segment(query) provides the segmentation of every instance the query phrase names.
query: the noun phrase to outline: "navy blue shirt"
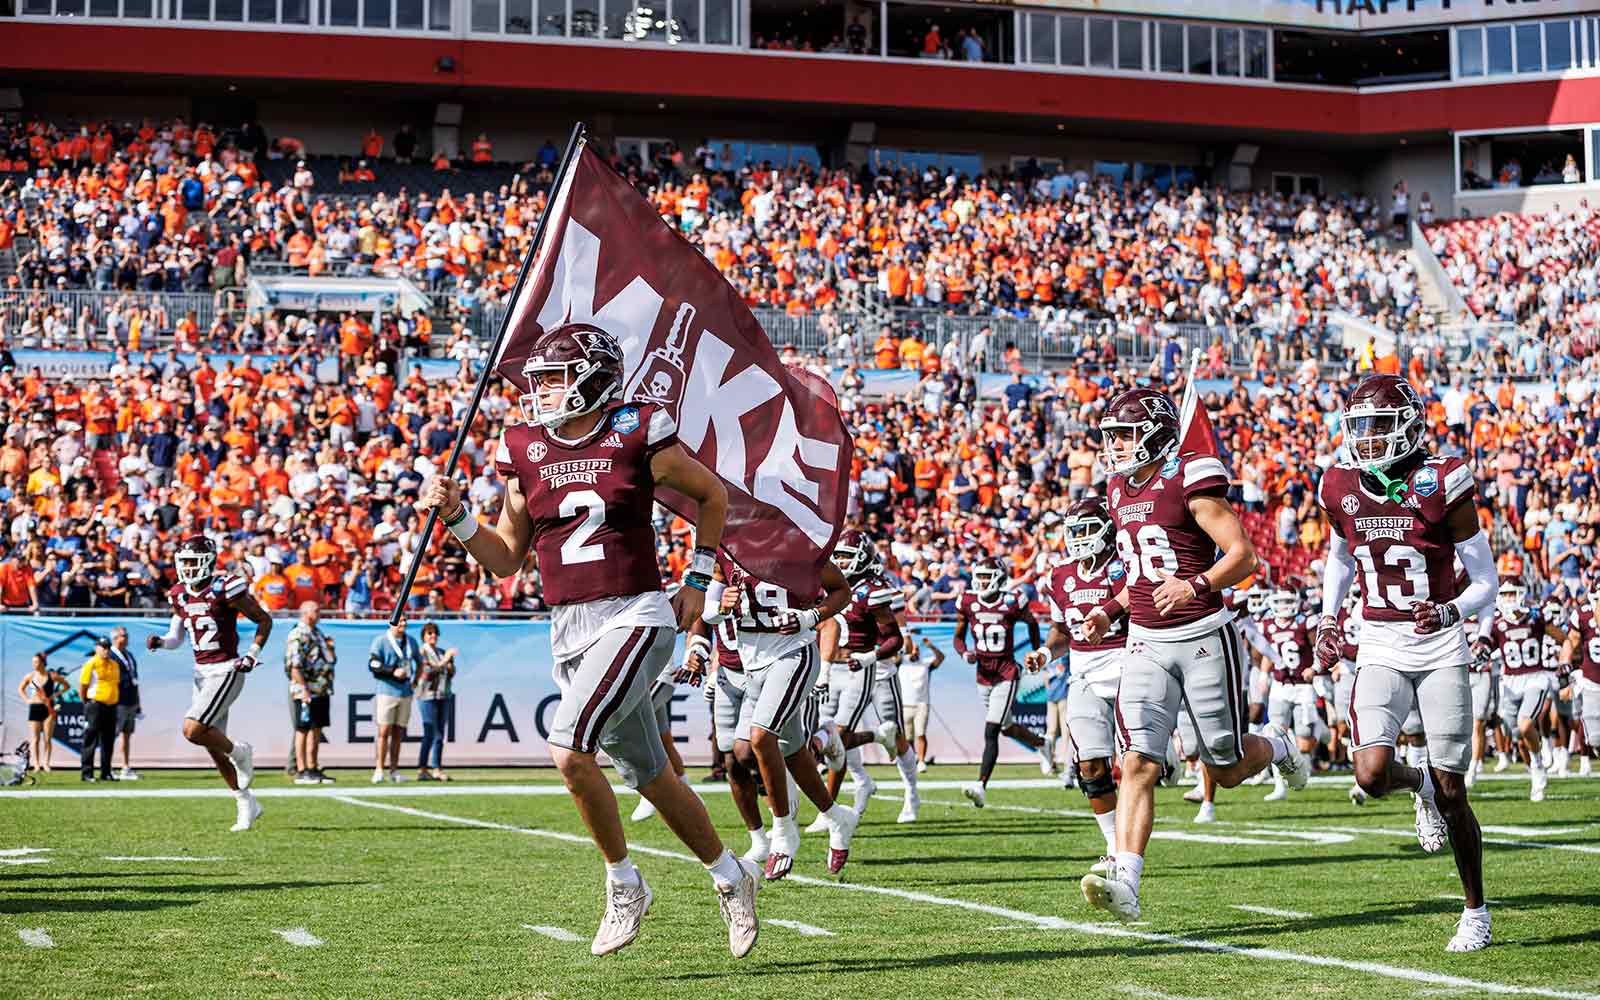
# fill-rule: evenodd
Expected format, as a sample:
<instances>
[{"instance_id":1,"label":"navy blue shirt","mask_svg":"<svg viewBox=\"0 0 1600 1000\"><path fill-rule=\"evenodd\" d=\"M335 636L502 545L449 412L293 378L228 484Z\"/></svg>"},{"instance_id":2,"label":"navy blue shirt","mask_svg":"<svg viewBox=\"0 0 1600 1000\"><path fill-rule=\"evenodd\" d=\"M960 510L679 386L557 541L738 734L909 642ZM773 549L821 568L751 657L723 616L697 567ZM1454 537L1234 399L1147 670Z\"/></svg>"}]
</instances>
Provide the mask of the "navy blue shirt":
<instances>
[{"instance_id":1,"label":"navy blue shirt","mask_svg":"<svg viewBox=\"0 0 1600 1000\"><path fill-rule=\"evenodd\" d=\"M169 432L158 432L150 436L147 441L151 464L158 468L171 468L175 467L179 442L176 436Z\"/></svg>"}]
</instances>

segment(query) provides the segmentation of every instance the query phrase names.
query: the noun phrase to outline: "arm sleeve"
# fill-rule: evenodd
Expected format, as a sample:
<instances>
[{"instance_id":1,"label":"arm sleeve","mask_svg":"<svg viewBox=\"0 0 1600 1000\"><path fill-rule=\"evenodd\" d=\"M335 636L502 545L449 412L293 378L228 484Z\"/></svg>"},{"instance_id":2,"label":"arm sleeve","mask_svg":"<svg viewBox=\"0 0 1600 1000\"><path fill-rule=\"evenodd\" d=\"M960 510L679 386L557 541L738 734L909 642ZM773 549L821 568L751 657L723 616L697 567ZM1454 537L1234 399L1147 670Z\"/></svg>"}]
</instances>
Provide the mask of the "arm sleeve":
<instances>
[{"instance_id":1,"label":"arm sleeve","mask_svg":"<svg viewBox=\"0 0 1600 1000\"><path fill-rule=\"evenodd\" d=\"M1463 618L1469 617L1490 606L1495 598L1497 575L1493 554L1486 535L1480 530L1470 538L1455 545L1456 552L1468 575L1468 584L1453 602Z\"/></svg>"},{"instance_id":2,"label":"arm sleeve","mask_svg":"<svg viewBox=\"0 0 1600 1000\"><path fill-rule=\"evenodd\" d=\"M1242 633L1253 648L1270 663L1280 666L1278 652L1273 647L1259 627L1248 627L1241 630Z\"/></svg>"},{"instance_id":3,"label":"arm sleeve","mask_svg":"<svg viewBox=\"0 0 1600 1000\"><path fill-rule=\"evenodd\" d=\"M170 617L168 631L158 638L163 649L170 650L178 648L182 641L182 622L179 616L175 614Z\"/></svg>"},{"instance_id":4,"label":"arm sleeve","mask_svg":"<svg viewBox=\"0 0 1600 1000\"><path fill-rule=\"evenodd\" d=\"M1344 538L1337 531L1329 533L1329 543L1325 565L1322 595L1322 615L1336 618L1355 574L1355 561Z\"/></svg>"},{"instance_id":5,"label":"arm sleeve","mask_svg":"<svg viewBox=\"0 0 1600 1000\"><path fill-rule=\"evenodd\" d=\"M1492 612L1486 613L1480 611L1474 638L1478 640L1488 640L1493 630L1494 616Z\"/></svg>"}]
</instances>

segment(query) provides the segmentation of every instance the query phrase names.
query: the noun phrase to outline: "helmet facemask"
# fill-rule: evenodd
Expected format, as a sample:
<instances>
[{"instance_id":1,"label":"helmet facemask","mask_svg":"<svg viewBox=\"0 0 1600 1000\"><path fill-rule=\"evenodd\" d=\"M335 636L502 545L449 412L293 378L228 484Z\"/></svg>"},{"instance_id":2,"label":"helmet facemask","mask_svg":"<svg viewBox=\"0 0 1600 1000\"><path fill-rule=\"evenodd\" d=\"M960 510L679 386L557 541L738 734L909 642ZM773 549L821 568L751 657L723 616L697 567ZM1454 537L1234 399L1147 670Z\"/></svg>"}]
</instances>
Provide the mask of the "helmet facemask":
<instances>
[{"instance_id":1,"label":"helmet facemask","mask_svg":"<svg viewBox=\"0 0 1600 1000\"><path fill-rule=\"evenodd\" d=\"M214 552L179 550L175 556L175 572L180 583L192 594L199 594L214 575L216 556Z\"/></svg>"},{"instance_id":2,"label":"helmet facemask","mask_svg":"<svg viewBox=\"0 0 1600 1000\"><path fill-rule=\"evenodd\" d=\"M615 388L596 395L592 401L585 398L582 387L604 367L596 360L566 361L546 361L541 357L530 357L521 371L529 386L529 391L519 396L519 406L526 423L553 429L599 408L615 394Z\"/></svg>"},{"instance_id":3,"label":"helmet facemask","mask_svg":"<svg viewBox=\"0 0 1600 1000\"><path fill-rule=\"evenodd\" d=\"M1273 618L1282 621L1292 620L1298 612L1299 602L1293 593L1286 591L1277 591L1269 595L1266 600L1267 610Z\"/></svg>"},{"instance_id":4,"label":"helmet facemask","mask_svg":"<svg viewBox=\"0 0 1600 1000\"><path fill-rule=\"evenodd\" d=\"M973 586L974 592L980 599L988 601L999 595L1003 589L1005 578L1005 574L999 567L992 564L981 564L973 569Z\"/></svg>"},{"instance_id":5,"label":"helmet facemask","mask_svg":"<svg viewBox=\"0 0 1600 1000\"><path fill-rule=\"evenodd\" d=\"M1510 582L1500 585L1496 598L1496 608L1502 615L1514 620L1521 617L1525 609L1525 588Z\"/></svg>"},{"instance_id":6,"label":"helmet facemask","mask_svg":"<svg viewBox=\"0 0 1600 1000\"><path fill-rule=\"evenodd\" d=\"M1148 466L1165 457L1166 451L1152 455L1146 443L1149 437L1159 427L1154 420L1135 422L1108 421L1100 423L1104 441L1102 448L1104 463L1112 474L1126 475Z\"/></svg>"},{"instance_id":7,"label":"helmet facemask","mask_svg":"<svg viewBox=\"0 0 1600 1000\"><path fill-rule=\"evenodd\" d=\"M1069 559L1075 562L1090 563L1109 548L1112 526L1108 519L1081 516L1067 520L1064 524L1065 550Z\"/></svg>"},{"instance_id":8,"label":"helmet facemask","mask_svg":"<svg viewBox=\"0 0 1600 1000\"><path fill-rule=\"evenodd\" d=\"M1394 407L1377 407L1365 402L1359 402L1346 409L1344 416L1344 428L1347 450L1358 467L1367 472L1383 472L1420 449L1423 428L1421 411L1414 406Z\"/></svg>"}]
</instances>

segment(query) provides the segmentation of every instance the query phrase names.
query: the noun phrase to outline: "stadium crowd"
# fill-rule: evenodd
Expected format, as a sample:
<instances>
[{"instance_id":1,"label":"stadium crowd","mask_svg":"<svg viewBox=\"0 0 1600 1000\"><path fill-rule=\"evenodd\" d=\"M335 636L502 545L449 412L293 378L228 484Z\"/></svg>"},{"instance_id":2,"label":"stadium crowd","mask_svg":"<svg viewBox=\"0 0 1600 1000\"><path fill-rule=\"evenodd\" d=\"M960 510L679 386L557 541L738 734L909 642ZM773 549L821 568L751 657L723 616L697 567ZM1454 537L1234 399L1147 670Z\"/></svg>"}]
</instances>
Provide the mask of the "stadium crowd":
<instances>
[{"instance_id":1,"label":"stadium crowd","mask_svg":"<svg viewBox=\"0 0 1600 1000\"><path fill-rule=\"evenodd\" d=\"M377 191L359 198L319 193L317 177L299 165L277 186L233 138L175 121L130 128L12 123L0 149L29 170L0 181L0 253L27 237L11 286L125 289L113 321L60 314L60 306L0 313L0 493L6 520L0 594L4 607L160 607L175 539L206 526L226 540L224 564L247 568L263 605L281 611L310 600L351 613L409 606L471 613L542 608L538 572L496 582L437 542L409 594L397 594L405 554L417 544L410 500L446 455L471 382L461 377L428 381L404 359L424 350L468 361L479 347L465 316L503 296L541 205L555 148L496 192ZM1031 170L975 178L756 168L710 171L684 153L647 163L619 162L669 220L697 241L749 301L798 313L840 311L842 295L869 288L893 305L1039 318L1106 315L1133 322L1188 321L1275 331L1273 353L1259 348L1247 384L1216 341L1201 370L1252 533L1278 578L1314 577L1326 529L1312 502L1316 480L1337 448L1337 398L1359 370L1404 370L1425 398L1443 450L1473 456L1485 517L1503 539L1502 570L1568 596L1594 582L1600 516L1594 225L1586 206L1550 219L1445 223L1431 231L1447 268L1479 310L1519 322L1542 351L1538 364L1497 365L1329 346L1314 329L1324 309L1346 309L1392 328L1428 329L1410 262L1381 241L1377 202L1112 185L1077 174ZM1046 373L1016 374L998 397L978 394L980 352L893 323L840 358L785 353L786 361L825 370L842 361L841 404L856 435L853 510L891 555L915 613L949 613L978 553L1008 552L1015 585L1031 596L1054 548L1053 516L1098 481L1096 409L1137 377L1181 394L1187 365L1175 338L1146 367L1119 363L1110 340L1072 339L1075 357ZM316 273L402 273L446 294L453 308L449 334L435 336L429 319L226 315L202 331L192 315L170 316L134 291L222 288L270 258ZM477 508L492 517L500 496L487 460L502 424L517 417L509 387L491 390L460 464ZM108 380L54 379L16 367L5 346L114 346L118 359ZM676 578L688 559L688 528L663 511L662 574ZM213 368L152 345L273 354ZM888 398L869 393L871 368L912 370L916 388ZM313 369L324 350L346 362L338 384L319 384ZM1573 253L1543 261L1524 258L1553 231ZM1510 374L1554 370L1547 383L1516 383Z\"/></svg>"}]
</instances>

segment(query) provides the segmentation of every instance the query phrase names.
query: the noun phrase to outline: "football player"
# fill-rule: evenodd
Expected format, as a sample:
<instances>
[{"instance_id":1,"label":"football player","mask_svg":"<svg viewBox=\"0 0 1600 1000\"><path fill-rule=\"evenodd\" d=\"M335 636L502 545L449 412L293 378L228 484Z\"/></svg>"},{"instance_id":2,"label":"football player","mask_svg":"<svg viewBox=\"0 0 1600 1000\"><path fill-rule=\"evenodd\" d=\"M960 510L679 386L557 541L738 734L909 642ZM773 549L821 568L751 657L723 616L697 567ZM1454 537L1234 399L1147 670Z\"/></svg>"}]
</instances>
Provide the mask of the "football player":
<instances>
[{"instance_id":1,"label":"football player","mask_svg":"<svg viewBox=\"0 0 1600 1000\"><path fill-rule=\"evenodd\" d=\"M1085 874L1080 887L1088 903L1123 920L1137 920L1144 857L1154 819L1156 786L1166 764L1168 745L1185 702L1198 732L1198 744L1208 775L1222 787L1233 787L1274 763L1294 790L1306 785L1309 767L1289 736L1270 723L1261 737L1246 732L1245 679L1249 667L1242 641L1220 594L1257 570L1256 554L1226 496L1231 476L1217 457L1180 454L1180 421L1171 401L1159 391L1140 388L1123 392L1110 402L1101 419L1110 513L1115 527L1118 554L1128 573L1121 589L1085 618L1085 640L1099 642L1119 613L1129 613L1129 639L1117 701L1117 718L1123 753L1116 825L1119 848L1113 872Z\"/></svg>"},{"instance_id":2,"label":"football player","mask_svg":"<svg viewBox=\"0 0 1600 1000\"><path fill-rule=\"evenodd\" d=\"M1418 839L1425 852L1441 851L1448 836L1463 887L1465 908L1447 950L1468 952L1488 946L1492 932L1483 892L1481 834L1467 798L1464 776L1470 762L1472 707L1468 668L1472 660L1462 622L1494 600L1496 576L1493 554L1477 520L1472 470L1461 458L1428 458L1423 450L1424 404L1405 378L1374 374L1362 380L1346 401L1342 421L1347 461L1328 468L1318 485L1317 500L1331 524L1316 655L1328 669L1340 660L1344 637L1336 615L1354 577L1360 572L1363 603L1356 681L1350 704L1356 780L1367 794L1378 798L1398 789L1413 793ZM1395 761L1397 740L1414 705L1425 730L1427 761L1419 768ZM1452 557L1460 558L1467 584L1459 590Z\"/></svg>"},{"instance_id":3,"label":"football player","mask_svg":"<svg viewBox=\"0 0 1600 1000\"><path fill-rule=\"evenodd\" d=\"M251 744L231 741L226 734L229 710L243 689L246 674L254 668L272 631L272 618L250 594L245 578L231 573L216 574L217 548L214 540L196 534L181 541L174 559L178 583L166 593L174 611L166 634L148 636L147 649L177 649L187 636L194 658L193 696L181 729L186 740L205 749L236 799L236 819L231 832L250 830L263 811L250 789L253 778L253 754ZM257 626L251 649L240 656L237 620L241 614Z\"/></svg>"},{"instance_id":4,"label":"football player","mask_svg":"<svg viewBox=\"0 0 1600 1000\"><path fill-rule=\"evenodd\" d=\"M718 557L719 613L737 617L737 659L743 662L744 690L730 726L734 759L763 780L774 822L770 854L766 859L765 878L771 882L789 874L801 840L796 818L795 789L805 793L828 823L830 839L827 869L831 875L842 871L859 817L855 811L838 805L819 777L800 707L821 671L817 629L821 622L836 615L852 598L843 575L830 563L822 569L820 602L748 576L724 551ZM719 690L719 733L724 714Z\"/></svg>"},{"instance_id":5,"label":"football player","mask_svg":"<svg viewBox=\"0 0 1600 1000\"><path fill-rule=\"evenodd\" d=\"M666 823L706 867L715 888L732 955L743 958L755 945L759 928L755 905L760 869L725 848L700 801L667 765L648 689L674 652L675 634L701 618L727 513L726 487L679 444L674 417L654 404L623 403L624 355L612 335L589 323L563 323L545 330L536 339L520 372L528 388L519 398L523 421L508 424L495 453L495 468L506 480L505 500L495 525L482 530L474 512L462 503L460 483L445 476L432 476L422 489L417 509L438 508L441 519L474 559L499 578L521 572L531 548L552 610L550 639L561 698L552 718L548 740L552 756L606 865L605 913L590 949L595 956L613 953L634 941L654 895L630 856L614 794L595 757L604 748L627 785L653 801ZM657 485L672 489L697 505L697 547L678 592L668 600L658 570L652 510Z\"/></svg>"},{"instance_id":6,"label":"football player","mask_svg":"<svg viewBox=\"0 0 1600 1000\"><path fill-rule=\"evenodd\" d=\"M953 644L958 654L977 667L976 680L985 710L984 747L978 782L964 784L963 793L978 809L986 806L986 787L998 759L1000 736L1004 733L1037 751L1043 747L1042 737L1012 721L1012 710L1020 679L1015 654L1014 626L1025 624L1032 649L1042 645L1038 623L1014 593L1004 592L1007 574L994 560L984 558L972 570L973 588L959 597Z\"/></svg>"},{"instance_id":7,"label":"football player","mask_svg":"<svg viewBox=\"0 0 1600 1000\"><path fill-rule=\"evenodd\" d=\"M852 776L855 811L864 815L877 785L865 769L860 747L877 741L894 759L899 728L884 721L875 732L860 729L875 689L878 662L897 656L904 642L893 606L900 592L881 576L875 547L870 537L858 529L849 529L841 535L830 558L850 586L846 608L825 621L819 637L823 659L829 665L826 701L821 710L822 741L830 771L828 792L837 798L846 768ZM821 828L825 818L820 816L808 831ZM907 806L916 786L907 785Z\"/></svg>"},{"instance_id":8,"label":"football player","mask_svg":"<svg viewBox=\"0 0 1600 1000\"><path fill-rule=\"evenodd\" d=\"M1566 633L1528 608L1525 590L1519 582L1507 581L1498 589L1497 609L1489 640L1498 655L1501 666L1500 701L1502 718L1506 724L1515 726L1515 736L1528 756L1531 802L1543 801L1548 783L1548 771L1541 753L1544 741L1540 731L1548 722L1549 708L1557 693L1556 673L1545 667L1543 645L1548 634L1565 643Z\"/></svg>"},{"instance_id":9,"label":"football player","mask_svg":"<svg viewBox=\"0 0 1600 1000\"><path fill-rule=\"evenodd\" d=\"M1125 614L1117 619L1096 644L1087 643L1081 630L1084 619L1120 588L1126 571L1116 556L1110 515L1104 497L1092 496L1077 500L1064 516L1066 562L1053 570L1047 587L1052 627L1044 647L1028 651L1023 663L1031 672L1043 669L1053 658L1068 655L1070 674L1067 701L1067 729L1078 764L1078 784L1088 799L1107 846L1100 870L1107 871L1116 853L1116 789L1112 773L1116 694L1122 671L1122 654L1127 639Z\"/></svg>"},{"instance_id":10,"label":"football player","mask_svg":"<svg viewBox=\"0 0 1600 1000\"><path fill-rule=\"evenodd\" d=\"M871 697L880 725L875 733L876 741L880 743L900 774L905 791L901 812L896 821L901 824L916 822L920 809L917 779L919 759L912 751L910 736L911 722L908 716L900 676L901 660L911 654L908 642L900 650L876 664L875 681ZM880 577L894 591L891 606L903 637L907 633L906 604L903 581L882 566L881 557L874 546L875 563Z\"/></svg>"},{"instance_id":11,"label":"football player","mask_svg":"<svg viewBox=\"0 0 1600 1000\"><path fill-rule=\"evenodd\" d=\"M1588 596L1587 603L1576 612L1563 649L1566 662L1578 665L1575 714L1578 719L1587 752L1580 761L1579 776L1587 776L1592 772L1591 757L1600 757L1600 585L1596 585Z\"/></svg>"},{"instance_id":12,"label":"football player","mask_svg":"<svg viewBox=\"0 0 1600 1000\"><path fill-rule=\"evenodd\" d=\"M1559 601L1549 600L1542 606L1541 614L1548 626L1541 644L1541 660L1544 668L1554 674L1556 693L1550 712L1549 720L1553 736L1552 759L1549 773L1552 778L1564 778L1570 776L1569 764L1575 729L1573 664L1561 655L1569 628L1562 605Z\"/></svg>"},{"instance_id":13,"label":"football player","mask_svg":"<svg viewBox=\"0 0 1600 1000\"><path fill-rule=\"evenodd\" d=\"M1299 613L1300 599L1291 591L1280 589L1268 595L1266 616L1261 628L1276 654L1271 667L1267 714L1268 720L1284 731L1293 731L1301 754L1310 755L1314 750L1317 719L1316 696L1311 683L1316 673L1313 664L1313 637L1305 618ZM1281 775L1275 775L1274 790L1264 797L1266 801L1279 801L1287 798L1288 786Z\"/></svg>"}]
</instances>

